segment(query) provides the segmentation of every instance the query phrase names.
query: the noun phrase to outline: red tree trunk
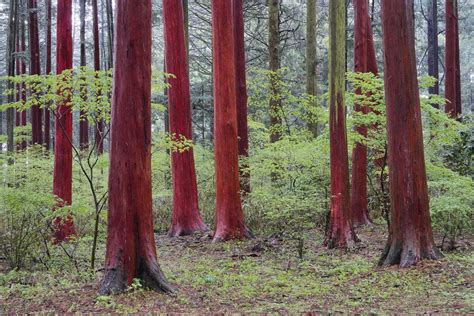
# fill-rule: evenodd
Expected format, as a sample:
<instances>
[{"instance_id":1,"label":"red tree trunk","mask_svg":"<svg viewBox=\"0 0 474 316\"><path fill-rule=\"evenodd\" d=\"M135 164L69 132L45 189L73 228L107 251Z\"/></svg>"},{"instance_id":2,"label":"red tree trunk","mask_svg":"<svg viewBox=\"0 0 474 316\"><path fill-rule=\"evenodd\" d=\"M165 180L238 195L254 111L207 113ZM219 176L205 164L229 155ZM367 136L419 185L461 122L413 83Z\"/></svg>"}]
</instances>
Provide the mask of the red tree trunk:
<instances>
[{"instance_id":1,"label":"red tree trunk","mask_svg":"<svg viewBox=\"0 0 474 316\"><path fill-rule=\"evenodd\" d=\"M233 0L233 11L235 51L236 84L237 102L238 141L238 149L239 156L248 157L249 153L248 125L247 122L247 98L246 75L245 45L244 36L244 25L243 0ZM250 176L247 165L243 165L240 173L241 189L244 195L250 193Z\"/></svg>"},{"instance_id":2,"label":"red tree trunk","mask_svg":"<svg viewBox=\"0 0 474 316\"><path fill-rule=\"evenodd\" d=\"M389 265L398 264L402 267L407 267L415 264L422 259L438 259L441 255L434 244L430 220L427 184L425 168L420 103L416 64L413 4L413 0L402 1L382 0L382 23L384 35L385 79L385 93L387 112L388 149L389 157L388 161L391 204L391 218L388 242L380 262L381 265Z\"/></svg>"},{"instance_id":3,"label":"red tree trunk","mask_svg":"<svg viewBox=\"0 0 474 316\"><path fill-rule=\"evenodd\" d=\"M355 38L354 51L354 71L363 73L370 72L377 74L377 64L375 56L375 49L373 44L372 35L371 22L368 9L368 0L353 0L355 16L354 27ZM352 220L354 225L363 225L370 224L368 213L367 198L367 146L361 143L356 143L353 149L352 156L352 175L351 202ZM356 126L356 130L362 137L367 137L367 126ZM355 104L355 111L361 112L365 114L368 113L368 108ZM355 92L360 93L360 91Z\"/></svg>"},{"instance_id":4,"label":"red tree trunk","mask_svg":"<svg viewBox=\"0 0 474 316\"><path fill-rule=\"evenodd\" d=\"M241 239L252 236L244 224L244 217L240 197L239 169L238 160L238 135L237 112L236 80L234 39L233 14L233 1L212 0L212 9L213 49L214 95L214 136L216 191L216 225L213 241L222 241L236 238Z\"/></svg>"},{"instance_id":5,"label":"red tree trunk","mask_svg":"<svg viewBox=\"0 0 474 316\"><path fill-rule=\"evenodd\" d=\"M29 37L30 59L30 75L41 75L40 64L39 42L38 23L38 15L37 0L28 0L29 22ZM39 105L35 105L31 107L32 136L32 144L42 144L42 111Z\"/></svg>"},{"instance_id":6,"label":"red tree trunk","mask_svg":"<svg viewBox=\"0 0 474 316\"><path fill-rule=\"evenodd\" d=\"M183 136L186 140L192 140L192 119L190 99L189 78L184 23L184 15L183 4L181 0L163 0L163 7L166 71L176 76L175 78L169 78L168 81L171 87L168 91L168 107L170 132L174 141L181 141ZM204 231L208 229L202 221L199 211L197 185L193 150L190 148L183 152L173 151L171 155L172 165L173 195L173 204L172 223L169 235L174 236L189 235L196 231Z\"/></svg>"},{"instance_id":7,"label":"red tree trunk","mask_svg":"<svg viewBox=\"0 0 474 316\"><path fill-rule=\"evenodd\" d=\"M445 107L445 112L449 114L453 118L458 118L462 114L461 103L460 67L459 44L458 8L458 0L445 0L446 24L445 75L445 97L447 100Z\"/></svg>"},{"instance_id":8,"label":"red tree trunk","mask_svg":"<svg viewBox=\"0 0 474 316\"><path fill-rule=\"evenodd\" d=\"M52 68L51 67L52 63L51 62L52 50L51 27L51 20L52 16L51 9L51 0L46 0L46 24L47 22L46 29L46 68L45 72L47 75L51 73ZM49 105L44 108L44 143L47 150L49 150L51 146L50 143L50 114Z\"/></svg>"},{"instance_id":9,"label":"red tree trunk","mask_svg":"<svg viewBox=\"0 0 474 316\"><path fill-rule=\"evenodd\" d=\"M97 0L92 0L93 20L93 30L94 52L94 67L95 71L100 71L100 44L99 40L98 9ZM95 137L95 144L97 152L99 155L103 153L104 143L103 145L104 140L103 139L104 129L103 124L104 126L103 120L99 117L96 122Z\"/></svg>"},{"instance_id":10,"label":"red tree trunk","mask_svg":"<svg viewBox=\"0 0 474 316\"><path fill-rule=\"evenodd\" d=\"M153 228L151 170L151 30L152 4L151 0L132 1L126 0L117 0L116 40L112 112L109 187L109 200L107 246L104 278L101 285L100 292L105 294L125 291L135 278L140 278L145 286L158 290L167 292L171 291L165 280L158 263Z\"/></svg>"},{"instance_id":11,"label":"red tree trunk","mask_svg":"<svg viewBox=\"0 0 474 316\"><path fill-rule=\"evenodd\" d=\"M330 0L329 7L330 42L329 53L329 84L330 106L330 154L331 176L331 208L329 222L329 226L327 230L325 244L329 248L344 248L353 245L357 240L353 228L351 219L348 157L347 136L345 118L345 106L344 102L345 82L345 2L337 0Z\"/></svg>"},{"instance_id":12,"label":"red tree trunk","mask_svg":"<svg viewBox=\"0 0 474 316\"><path fill-rule=\"evenodd\" d=\"M60 199L58 206L69 205L72 203L72 114L68 99L64 100L57 108L55 127L55 153L53 184L53 194ZM57 7L57 50L56 54L57 60L57 73L60 74L65 70L72 69L73 57L72 22L72 0L58 0ZM74 225L70 216L64 219L57 219L55 237L58 242L65 240L71 235L75 233Z\"/></svg>"},{"instance_id":13,"label":"red tree trunk","mask_svg":"<svg viewBox=\"0 0 474 316\"><path fill-rule=\"evenodd\" d=\"M80 66L83 67L87 66L86 52L85 33L85 27L86 5L86 0L80 0ZM88 131L89 129L87 117L87 112L83 110L80 111L79 126L79 142L81 150L86 150L88 146L89 138Z\"/></svg>"}]
</instances>

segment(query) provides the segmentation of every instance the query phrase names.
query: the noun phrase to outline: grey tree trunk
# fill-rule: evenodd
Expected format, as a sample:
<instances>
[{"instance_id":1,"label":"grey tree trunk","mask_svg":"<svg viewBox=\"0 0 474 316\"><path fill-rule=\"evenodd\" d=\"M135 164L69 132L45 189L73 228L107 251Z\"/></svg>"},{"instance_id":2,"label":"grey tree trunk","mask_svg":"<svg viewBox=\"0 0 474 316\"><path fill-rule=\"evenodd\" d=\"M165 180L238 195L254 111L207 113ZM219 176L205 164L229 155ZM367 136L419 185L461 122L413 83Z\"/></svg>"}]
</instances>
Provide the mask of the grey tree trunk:
<instances>
[{"instance_id":1,"label":"grey tree trunk","mask_svg":"<svg viewBox=\"0 0 474 316\"><path fill-rule=\"evenodd\" d=\"M317 96L316 66L317 68L316 55L317 51L316 34L316 0L308 0L307 5L306 30L306 76L307 74L306 83L306 92L308 95ZM308 123L308 128L313 134L316 137L318 133L317 126L316 122L312 122L310 117L310 121ZM317 104L312 105L316 106Z\"/></svg>"},{"instance_id":2,"label":"grey tree trunk","mask_svg":"<svg viewBox=\"0 0 474 316\"><path fill-rule=\"evenodd\" d=\"M277 73L280 68L279 46L280 42L279 25L280 0L269 0L268 4L269 16L268 28L269 30L269 38L268 42L269 52L269 69L272 73L271 78L271 95L269 105L270 129L270 141L275 142L281 139L281 125L282 121L281 114L281 99L278 98L279 92L278 82L280 78Z\"/></svg>"}]
</instances>

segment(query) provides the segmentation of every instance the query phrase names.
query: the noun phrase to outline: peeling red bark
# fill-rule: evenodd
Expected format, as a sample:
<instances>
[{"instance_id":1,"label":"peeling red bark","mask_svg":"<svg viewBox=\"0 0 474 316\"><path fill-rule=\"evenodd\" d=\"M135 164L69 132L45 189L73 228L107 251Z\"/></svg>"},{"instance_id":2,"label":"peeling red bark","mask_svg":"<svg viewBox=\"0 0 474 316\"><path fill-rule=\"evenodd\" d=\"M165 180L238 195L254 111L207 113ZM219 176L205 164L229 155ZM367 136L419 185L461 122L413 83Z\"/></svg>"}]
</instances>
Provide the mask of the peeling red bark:
<instances>
[{"instance_id":1,"label":"peeling red bark","mask_svg":"<svg viewBox=\"0 0 474 316\"><path fill-rule=\"evenodd\" d=\"M445 107L445 112L449 114L453 118L458 118L462 112L461 94L460 71L459 33L458 12L458 0L445 0L446 24L445 75L445 97L447 100Z\"/></svg>"},{"instance_id":2,"label":"peeling red bark","mask_svg":"<svg viewBox=\"0 0 474 316\"><path fill-rule=\"evenodd\" d=\"M46 29L46 67L45 72L47 75L51 73L52 67L51 59L52 54L51 23L52 16L51 9L51 0L46 0L46 24L47 22ZM49 105L44 108L44 136L43 138L46 149L49 150L51 146L50 141L50 114Z\"/></svg>"},{"instance_id":3,"label":"peeling red bark","mask_svg":"<svg viewBox=\"0 0 474 316\"><path fill-rule=\"evenodd\" d=\"M371 23L368 8L368 0L353 0L355 16L354 25L355 40L354 49L354 71L363 73L370 72L377 74L378 72L373 41ZM356 143L353 149L352 156L352 175L351 198L351 212L352 220L354 225L366 225L371 223L368 215L367 196L367 146L361 143ZM357 126L356 130L362 137L367 137L367 126ZM355 103L354 107L356 111L366 114L370 110ZM360 94L360 91L355 92Z\"/></svg>"},{"instance_id":4,"label":"peeling red bark","mask_svg":"<svg viewBox=\"0 0 474 316\"><path fill-rule=\"evenodd\" d=\"M419 93L416 64L413 4L413 0L404 1L382 0L382 23L384 35L385 91L387 114L388 148L389 156L388 160L391 204L391 222L388 241L380 261L380 265L393 265L398 264L402 267L412 266L422 259L435 259L440 258L441 254L434 244L429 211L428 193L425 166Z\"/></svg>"},{"instance_id":5,"label":"peeling red bark","mask_svg":"<svg viewBox=\"0 0 474 316\"><path fill-rule=\"evenodd\" d=\"M151 0L134 1L124 0L116 0L117 13L115 33L116 37L114 77L112 104L110 165L109 180L109 201L105 274L100 287L100 293L105 294L122 292L131 284L134 278L141 278L142 284L155 290L167 292L172 291L165 279L158 263L153 228L151 170L151 50L152 4Z\"/></svg>"},{"instance_id":6,"label":"peeling red bark","mask_svg":"<svg viewBox=\"0 0 474 316\"><path fill-rule=\"evenodd\" d=\"M60 207L72 204L72 115L69 100L64 100L63 103L58 105L55 126L55 140L53 186L53 194L60 199L56 207ZM56 59L57 65L57 74L61 74L65 70L72 69L73 57L72 22L72 0L58 0L57 5L57 46ZM65 240L71 235L75 234L74 225L71 216L64 219L57 219L55 222L56 226L55 237L56 241L60 242Z\"/></svg>"},{"instance_id":7,"label":"peeling red bark","mask_svg":"<svg viewBox=\"0 0 474 316\"><path fill-rule=\"evenodd\" d=\"M345 105L344 101L345 85L345 3L340 1L332 0L329 3L330 44L329 51L329 80L330 114L329 122L330 128L330 157L331 179L331 207L328 227L324 244L329 248L344 248L352 246L358 241L353 228L351 219L350 200L349 173L349 165L345 116Z\"/></svg>"},{"instance_id":8,"label":"peeling red bark","mask_svg":"<svg viewBox=\"0 0 474 316\"><path fill-rule=\"evenodd\" d=\"M30 66L29 70L31 75L41 75L40 62L39 35L38 30L38 15L37 0L28 0L29 26L29 37L30 59ZM42 144L42 111L39 105L33 105L31 108L32 138L32 144Z\"/></svg>"},{"instance_id":9,"label":"peeling red bark","mask_svg":"<svg viewBox=\"0 0 474 316\"><path fill-rule=\"evenodd\" d=\"M187 140L192 140L192 118L190 96L188 64L184 25L184 15L183 2L175 0L163 0L164 37L165 43L165 60L167 72L172 74L176 77L167 79L171 87L168 91L168 102L169 126L172 139L178 141L184 136ZM193 150L190 148L183 152L172 152L171 156L172 166L173 198L172 225L169 232L169 236L177 236L188 235L198 231L206 231L207 227L203 223L199 212L197 184Z\"/></svg>"},{"instance_id":10,"label":"peeling red bark","mask_svg":"<svg viewBox=\"0 0 474 316\"><path fill-rule=\"evenodd\" d=\"M212 0L212 9L213 49L214 95L214 136L216 191L216 226L213 241L223 241L231 239L242 239L250 237L251 233L246 227L240 197L240 189L238 157L238 134L237 111L236 79L234 39L233 6L232 1Z\"/></svg>"},{"instance_id":11,"label":"peeling red bark","mask_svg":"<svg viewBox=\"0 0 474 316\"><path fill-rule=\"evenodd\" d=\"M97 0L92 0L93 22L93 30L94 52L94 67L95 71L100 71L100 46L99 37L98 14L98 9ZM104 123L102 119L98 119L96 123L95 134L95 143L97 154L102 154L104 150L104 142L103 138L104 132Z\"/></svg>"},{"instance_id":12,"label":"peeling red bark","mask_svg":"<svg viewBox=\"0 0 474 316\"><path fill-rule=\"evenodd\" d=\"M245 44L244 35L244 25L243 0L233 0L233 11L234 31L236 82L237 104L238 143L238 152L240 157L248 157L249 153L248 125L247 120L247 97L246 74ZM250 173L246 170L249 167L243 163L242 167L240 171L241 190L243 194L249 194L251 190L250 187Z\"/></svg>"}]
</instances>

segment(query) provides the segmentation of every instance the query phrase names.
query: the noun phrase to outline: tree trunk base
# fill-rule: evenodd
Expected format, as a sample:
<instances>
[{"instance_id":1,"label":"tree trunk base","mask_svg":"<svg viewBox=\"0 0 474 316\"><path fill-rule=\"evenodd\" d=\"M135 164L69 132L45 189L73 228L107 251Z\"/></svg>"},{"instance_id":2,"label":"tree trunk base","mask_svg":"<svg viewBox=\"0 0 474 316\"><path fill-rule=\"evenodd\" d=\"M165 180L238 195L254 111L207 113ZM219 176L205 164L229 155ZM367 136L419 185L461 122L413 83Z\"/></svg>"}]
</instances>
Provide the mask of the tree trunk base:
<instances>
[{"instance_id":1,"label":"tree trunk base","mask_svg":"<svg viewBox=\"0 0 474 316\"><path fill-rule=\"evenodd\" d=\"M214 234L212 241L214 243L223 242L237 239L238 240L252 239L255 237L254 236L250 230L245 226L240 230L227 230L223 229L217 230Z\"/></svg>"},{"instance_id":2,"label":"tree trunk base","mask_svg":"<svg viewBox=\"0 0 474 316\"><path fill-rule=\"evenodd\" d=\"M325 246L329 249L335 249L354 248L356 244L360 241L355 234L352 229L348 228L347 227L347 231L337 230L328 234L323 244Z\"/></svg>"},{"instance_id":3,"label":"tree trunk base","mask_svg":"<svg viewBox=\"0 0 474 316\"><path fill-rule=\"evenodd\" d=\"M209 228L199 219L199 221L198 221L192 225L187 225L173 224L168 234L169 237L173 237L186 236L191 235L197 232L208 232Z\"/></svg>"},{"instance_id":4,"label":"tree trunk base","mask_svg":"<svg viewBox=\"0 0 474 316\"><path fill-rule=\"evenodd\" d=\"M384 266L399 265L399 267L404 268L415 266L419 261L424 260L435 260L439 259L443 257L442 253L437 249L435 245L429 246L422 249L416 246L412 242L408 243L404 243L401 241L397 241L393 242L389 242L385 248L382 256L379 262L378 266Z\"/></svg>"},{"instance_id":5,"label":"tree trunk base","mask_svg":"<svg viewBox=\"0 0 474 316\"><path fill-rule=\"evenodd\" d=\"M158 264L155 262L150 264L142 263L139 268L136 277L141 280L144 287L151 289L155 291L170 294L175 292L173 288L168 284L161 269ZM99 291L100 295L107 295L123 293L127 290L129 286L126 275L121 268L106 269L105 274L100 286Z\"/></svg>"},{"instance_id":6,"label":"tree trunk base","mask_svg":"<svg viewBox=\"0 0 474 316\"><path fill-rule=\"evenodd\" d=\"M353 224L355 227L362 226L372 226L373 224L369 217L368 218L367 212L364 212L362 216L359 218L353 218Z\"/></svg>"}]
</instances>

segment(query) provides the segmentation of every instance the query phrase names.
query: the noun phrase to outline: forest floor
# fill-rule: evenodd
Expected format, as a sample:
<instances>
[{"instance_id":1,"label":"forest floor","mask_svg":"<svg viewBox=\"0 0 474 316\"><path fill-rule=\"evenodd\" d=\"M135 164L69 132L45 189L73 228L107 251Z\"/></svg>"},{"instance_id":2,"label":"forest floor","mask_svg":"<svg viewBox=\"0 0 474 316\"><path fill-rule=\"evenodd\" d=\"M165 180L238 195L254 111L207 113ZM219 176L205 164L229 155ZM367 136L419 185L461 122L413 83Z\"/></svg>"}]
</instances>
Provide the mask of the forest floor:
<instances>
[{"instance_id":1,"label":"forest floor","mask_svg":"<svg viewBox=\"0 0 474 316\"><path fill-rule=\"evenodd\" d=\"M431 313L474 312L474 257L472 236L460 241L458 250L447 253L441 261L426 261L411 269L380 268L376 266L386 238L384 226L374 226L357 231L362 241L358 248L350 251L329 251L321 246L322 236L319 232L312 233L305 246L304 259L298 259L295 242L274 238L234 243L211 244L208 237L201 235L171 239L165 236L157 236L160 261L166 275L177 291L176 295L170 296L145 290L138 286L133 287L127 293L113 296L98 296L97 291L100 273L85 281L79 276L48 272L37 272L29 275L6 273L0 274L0 314L18 313L113 312L127 313L140 312L198 313L235 312L246 313L275 312L284 314L301 312L386 313Z\"/></svg>"}]
</instances>

